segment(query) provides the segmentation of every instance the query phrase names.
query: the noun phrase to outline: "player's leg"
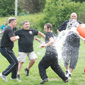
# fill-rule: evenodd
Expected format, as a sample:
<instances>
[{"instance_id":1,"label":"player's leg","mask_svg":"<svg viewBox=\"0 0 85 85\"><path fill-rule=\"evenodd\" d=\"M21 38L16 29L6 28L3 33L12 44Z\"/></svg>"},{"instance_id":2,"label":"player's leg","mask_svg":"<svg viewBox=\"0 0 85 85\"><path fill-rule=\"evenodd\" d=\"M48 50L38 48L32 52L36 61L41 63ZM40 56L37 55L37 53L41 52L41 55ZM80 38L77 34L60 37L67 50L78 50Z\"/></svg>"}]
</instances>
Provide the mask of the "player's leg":
<instances>
[{"instance_id":1,"label":"player's leg","mask_svg":"<svg viewBox=\"0 0 85 85\"><path fill-rule=\"evenodd\" d=\"M25 68L25 73L26 71L25 75L28 76L29 75L29 71L30 69L34 64L37 58L37 56L34 51L29 53L28 52L29 59L29 61L30 59L29 64L27 68Z\"/></svg>"},{"instance_id":2,"label":"player's leg","mask_svg":"<svg viewBox=\"0 0 85 85\"><path fill-rule=\"evenodd\" d=\"M18 67L17 76L19 80L20 78L20 72L23 64L26 60L27 53L21 52L18 53L18 59L17 57L19 64L18 62Z\"/></svg>"},{"instance_id":3,"label":"player's leg","mask_svg":"<svg viewBox=\"0 0 85 85\"><path fill-rule=\"evenodd\" d=\"M68 79L65 75L63 71L58 63L58 59L56 54L52 54L49 56L52 56L50 63L51 62L50 64L53 71L58 74L58 75L64 82L68 82Z\"/></svg>"}]
</instances>

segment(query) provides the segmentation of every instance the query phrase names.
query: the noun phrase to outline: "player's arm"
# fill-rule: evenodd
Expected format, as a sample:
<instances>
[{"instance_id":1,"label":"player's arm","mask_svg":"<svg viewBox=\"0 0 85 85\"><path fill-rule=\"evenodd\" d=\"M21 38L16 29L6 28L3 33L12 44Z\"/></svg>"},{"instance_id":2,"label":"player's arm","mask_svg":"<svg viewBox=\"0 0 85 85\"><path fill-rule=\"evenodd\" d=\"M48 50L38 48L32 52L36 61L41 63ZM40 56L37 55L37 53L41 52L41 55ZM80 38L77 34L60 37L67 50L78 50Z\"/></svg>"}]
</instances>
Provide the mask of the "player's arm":
<instances>
[{"instance_id":1,"label":"player's arm","mask_svg":"<svg viewBox=\"0 0 85 85\"><path fill-rule=\"evenodd\" d=\"M15 36L14 36L12 31L10 31L9 36L11 41L13 42L19 39L20 38L19 35L20 31L19 30L15 32Z\"/></svg>"},{"instance_id":2,"label":"player's arm","mask_svg":"<svg viewBox=\"0 0 85 85\"><path fill-rule=\"evenodd\" d=\"M84 42L85 44L85 38L83 38L83 37L79 35L80 39L82 39Z\"/></svg>"},{"instance_id":3,"label":"player's arm","mask_svg":"<svg viewBox=\"0 0 85 85\"><path fill-rule=\"evenodd\" d=\"M54 43L54 39L51 37L50 39L49 37L49 42L45 44L43 44L40 46L41 48L50 46L51 45Z\"/></svg>"},{"instance_id":4,"label":"player's arm","mask_svg":"<svg viewBox=\"0 0 85 85\"><path fill-rule=\"evenodd\" d=\"M10 40L13 42L19 39L19 36L12 36L14 37L10 37Z\"/></svg>"},{"instance_id":5,"label":"player's arm","mask_svg":"<svg viewBox=\"0 0 85 85\"><path fill-rule=\"evenodd\" d=\"M59 35L60 32L57 28L57 32Z\"/></svg>"},{"instance_id":6,"label":"player's arm","mask_svg":"<svg viewBox=\"0 0 85 85\"><path fill-rule=\"evenodd\" d=\"M43 33L39 31L38 34L39 35L43 37L44 39L45 37L44 33Z\"/></svg>"},{"instance_id":7,"label":"player's arm","mask_svg":"<svg viewBox=\"0 0 85 85\"><path fill-rule=\"evenodd\" d=\"M79 37L83 40L85 40L85 38L83 38L83 37L79 35Z\"/></svg>"},{"instance_id":8,"label":"player's arm","mask_svg":"<svg viewBox=\"0 0 85 85\"><path fill-rule=\"evenodd\" d=\"M35 37L35 41L36 40L42 44L43 43L45 42L41 41L38 37Z\"/></svg>"}]
</instances>

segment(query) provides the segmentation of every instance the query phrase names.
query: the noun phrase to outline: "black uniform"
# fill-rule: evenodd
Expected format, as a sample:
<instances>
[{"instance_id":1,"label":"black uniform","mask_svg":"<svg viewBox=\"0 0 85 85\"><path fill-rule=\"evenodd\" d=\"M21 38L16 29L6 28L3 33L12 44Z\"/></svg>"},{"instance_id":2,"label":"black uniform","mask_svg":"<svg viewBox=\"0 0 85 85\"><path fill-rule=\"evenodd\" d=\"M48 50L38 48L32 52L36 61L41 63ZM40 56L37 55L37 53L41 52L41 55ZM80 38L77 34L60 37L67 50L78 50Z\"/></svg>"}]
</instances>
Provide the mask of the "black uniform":
<instances>
[{"instance_id":1,"label":"black uniform","mask_svg":"<svg viewBox=\"0 0 85 85\"><path fill-rule=\"evenodd\" d=\"M33 49L33 44L34 36L37 35L38 35L38 31L35 29L30 29L28 30L22 29L19 30L14 33L20 37L20 39L18 41L19 48L19 52L27 52L25 53L30 52L31 52L35 49Z\"/></svg>"},{"instance_id":2,"label":"black uniform","mask_svg":"<svg viewBox=\"0 0 85 85\"><path fill-rule=\"evenodd\" d=\"M12 72L12 76L10 77L15 78L16 78L18 66L18 62L16 57L12 49L14 45L14 44L10 39L10 37L14 36L14 34L13 29L9 26L7 26L4 30L4 31L1 41L1 54L7 59L10 64L6 69L7 70L5 70L1 73L6 76L11 72Z\"/></svg>"},{"instance_id":3,"label":"black uniform","mask_svg":"<svg viewBox=\"0 0 85 85\"><path fill-rule=\"evenodd\" d=\"M75 69L78 59L79 51L80 43L80 39L78 35L76 35L78 34L73 31L69 31L66 37L62 50L62 54L64 62L64 64L66 67L69 63L70 60L70 66L69 67L73 69Z\"/></svg>"},{"instance_id":4,"label":"black uniform","mask_svg":"<svg viewBox=\"0 0 85 85\"><path fill-rule=\"evenodd\" d=\"M68 24L68 22L71 20L67 20L61 24L59 28L58 26L58 30L61 31L66 30L66 28ZM80 21L76 21L80 24L82 23Z\"/></svg>"},{"instance_id":5,"label":"black uniform","mask_svg":"<svg viewBox=\"0 0 85 85\"><path fill-rule=\"evenodd\" d=\"M52 45L54 44L51 45L47 47L46 46L46 51L45 55L42 59L39 64L39 72L42 79L43 80L47 78L48 78L46 74L46 69L50 66L55 73L59 75L59 77L61 77L63 81L67 80L67 76L66 78L65 75L58 63L58 58L57 57L58 55L56 51L55 46ZM47 31L46 36L45 42L48 43L49 42L49 38L52 38L50 37L54 38L54 34L52 32L48 32Z\"/></svg>"}]
</instances>

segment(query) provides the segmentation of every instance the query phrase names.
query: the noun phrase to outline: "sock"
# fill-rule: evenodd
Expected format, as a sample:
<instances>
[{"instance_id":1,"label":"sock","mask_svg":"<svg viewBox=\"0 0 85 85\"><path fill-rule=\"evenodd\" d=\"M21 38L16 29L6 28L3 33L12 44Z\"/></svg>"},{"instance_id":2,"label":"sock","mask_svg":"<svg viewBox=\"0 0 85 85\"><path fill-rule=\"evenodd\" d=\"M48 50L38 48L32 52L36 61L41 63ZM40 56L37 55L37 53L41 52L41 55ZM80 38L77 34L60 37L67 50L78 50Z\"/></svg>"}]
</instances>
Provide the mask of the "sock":
<instances>
[{"instance_id":1,"label":"sock","mask_svg":"<svg viewBox=\"0 0 85 85\"><path fill-rule=\"evenodd\" d=\"M69 69L67 69L66 70L69 74Z\"/></svg>"},{"instance_id":2,"label":"sock","mask_svg":"<svg viewBox=\"0 0 85 85\"><path fill-rule=\"evenodd\" d=\"M69 74L71 74L72 76L72 74L69 70Z\"/></svg>"}]
</instances>

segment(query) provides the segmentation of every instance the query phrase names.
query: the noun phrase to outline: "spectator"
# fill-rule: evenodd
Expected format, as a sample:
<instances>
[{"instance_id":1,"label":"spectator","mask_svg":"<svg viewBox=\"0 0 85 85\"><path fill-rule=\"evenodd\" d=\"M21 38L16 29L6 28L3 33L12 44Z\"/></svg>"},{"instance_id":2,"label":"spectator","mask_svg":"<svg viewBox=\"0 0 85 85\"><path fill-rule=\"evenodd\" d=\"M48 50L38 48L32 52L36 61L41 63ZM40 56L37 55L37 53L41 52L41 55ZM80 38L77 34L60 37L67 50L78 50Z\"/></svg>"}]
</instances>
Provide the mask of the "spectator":
<instances>
[{"instance_id":1,"label":"spectator","mask_svg":"<svg viewBox=\"0 0 85 85\"><path fill-rule=\"evenodd\" d=\"M2 38L4 30L4 29L6 26L6 22L4 22L4 23L1 27L1 38Z\"/></svg>"},{"instance_id":2,"label":"spectator","mask_svg":"<svg viewBox=\"0 0 85 85\"><path fill-rule=\"evenodd\" d=\"M1 27L1 31L3 31L4 27L6 27L6 23L5 21Z\"/></svg>"}]
</instances>

